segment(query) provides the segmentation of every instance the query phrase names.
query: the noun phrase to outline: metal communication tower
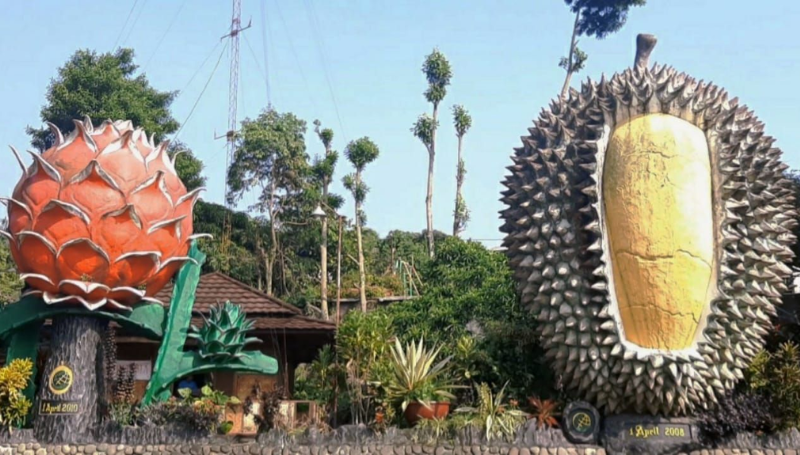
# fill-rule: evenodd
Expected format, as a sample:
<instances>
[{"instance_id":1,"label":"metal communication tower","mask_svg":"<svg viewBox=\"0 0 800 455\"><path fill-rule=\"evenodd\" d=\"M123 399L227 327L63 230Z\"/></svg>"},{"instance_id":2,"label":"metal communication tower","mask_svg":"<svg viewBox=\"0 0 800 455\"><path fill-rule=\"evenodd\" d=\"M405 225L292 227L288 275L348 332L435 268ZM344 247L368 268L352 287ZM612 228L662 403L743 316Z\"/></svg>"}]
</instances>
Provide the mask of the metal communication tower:
<instances>
[{"instance_id":1,"label":"metal communication tower","mask_svg":"<svg viewBox=\"0 0 800 455\"><path fill-rule=\"evenodd\" d=\"M228 127L227 133L221 137L225 137L227 141L225 176L225 207L229 209L231 208L228 202L227 197L229 185L228 178L228 169L233 159L237 124L237 117L239 70L239 33L251 27L251 22L244 28L241 27L241 0L232 0L232 4L233 10L230 31L220 39L230 38L230 65L229 98ZM222 249L225 250L230 236L230 223L229 216L226 214L223 230Z\"/></svg>"}]
</instances>

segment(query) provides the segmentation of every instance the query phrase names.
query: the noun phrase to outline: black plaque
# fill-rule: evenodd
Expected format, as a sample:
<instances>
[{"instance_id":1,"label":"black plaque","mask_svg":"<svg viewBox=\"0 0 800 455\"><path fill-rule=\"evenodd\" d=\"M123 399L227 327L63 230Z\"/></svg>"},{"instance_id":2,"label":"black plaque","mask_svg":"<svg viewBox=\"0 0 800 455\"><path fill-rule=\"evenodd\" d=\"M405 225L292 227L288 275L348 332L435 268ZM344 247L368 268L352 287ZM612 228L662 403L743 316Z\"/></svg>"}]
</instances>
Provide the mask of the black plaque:
<instances>
[{"instance_id":1,"label":"black plaque","mask_svg":"<svg viewBox=\"0 0 800 455\"><path fill-rule=\"evenodd\" d=\"M571 442L581 444L596 444L600 429L600 417L599 413L594 407L587 403L583 402L573 402L568 404L563 413L563 427L565 435Z\"/></svg>"},{"instance_id":2,"label":"black plaque","mask_svg":"<svg viewBox=\"0 0 800 455\"><path fill-rule=\"evenodd\" d=\"M675 451L689 451L698 446L698 430L693 421L687 418L670 418L653 416L633 415L619 415L607 417L604 422L603 438L607 449L612 453L649 454L676 453Z\"/></svg>"}]
</instances>

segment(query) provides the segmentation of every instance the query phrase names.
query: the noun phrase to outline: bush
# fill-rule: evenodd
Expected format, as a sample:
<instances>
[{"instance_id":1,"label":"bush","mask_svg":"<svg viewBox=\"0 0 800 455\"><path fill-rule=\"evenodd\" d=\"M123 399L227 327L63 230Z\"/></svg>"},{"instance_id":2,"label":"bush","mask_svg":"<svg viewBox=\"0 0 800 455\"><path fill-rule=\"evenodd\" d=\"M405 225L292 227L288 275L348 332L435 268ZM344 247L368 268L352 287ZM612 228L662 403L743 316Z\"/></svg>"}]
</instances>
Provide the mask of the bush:
<instances>
[{"instance_id":1,"label":"bush","mask_svg":"<svg viewBox=\"0 0 800 455\"><path fill-rule=\"evenodd\" d=\"M713 409L700 414L697 422L703 439L707 443L716 445L741 432L766 433L774 431L779 424L779 420L775 414L772 400L764 395L751 392L740 392L720 400L719 405Z\"/></svg>"},{"instance_id":2,"label":"bush","mask_svg":"<svg viewBox=\"0 0 800 455\"><path fill-rule=\"evenodd\" d=\"M240 403L236 397L229 397L219 391L214 390L208 386L203 386L201 397L193 397L189 389L179 389L180 399L173 397L164 402L159 402L142 409L139 416L144 420L159 426L174 424L184 425L191 430L212 433L228 427L222 420L223 414L226 406Z\"/></svg>"},{"instance_id":3,"label":"bush","mask_svg":"<svg viewBox=\"0 0 800 455\"><path fill-rule=\"evenodd\" d=\"M33 365L31 359L16 359L4 367L0 368L0 426L4 427L11 431L12 428L21 426L24 422L31 408L31 402L23 394L24 389L28 386L31 378Z\"/></svg>"},{"instance_id":4,"label":"bush","mask_svg":"<svg viewBox=\"0 0 800 455\"><path fill-rule=\"evenodd\" d=\"M747 384L752 391L769 396L780 418L778 429L786 429L800 426L800 349L794 342L788 341L781 344L775 352L761 351L754 359L746 373Z\"/></svg>"}]
</instances>

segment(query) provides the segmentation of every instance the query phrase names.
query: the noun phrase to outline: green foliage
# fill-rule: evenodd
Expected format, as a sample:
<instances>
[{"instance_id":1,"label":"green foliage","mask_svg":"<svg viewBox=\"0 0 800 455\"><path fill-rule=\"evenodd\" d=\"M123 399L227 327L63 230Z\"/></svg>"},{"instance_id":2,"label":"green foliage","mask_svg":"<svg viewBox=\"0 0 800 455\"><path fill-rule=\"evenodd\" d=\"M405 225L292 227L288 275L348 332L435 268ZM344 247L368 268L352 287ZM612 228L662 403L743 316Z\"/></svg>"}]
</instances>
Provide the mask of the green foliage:
<instances>
[{"instance_id":1,"label":"green foliage","mask_svg":"<svg viewBox=\"0 0 800 455\"><path fill-rule=\"evenodd\" d=\"M795 170L785 173L794 197L793 208L796 214L795 219L800 221L800 171ZM792 250L794 253L794 257L792 263L793 267L800 267L800 242L795 242L792 246ZM792 229L792 233L796 238L800 238L800 222L797 222Z\"/></svg>"},{"instance_id":2,"label":"green foliage","mask_svg":"<svg viewBox=\"0 0 800 455\"><path fill-rule=\"evenodd\" d=\"M198 159L187 145L179 141L170 143L167 152L170 158L174 159L175 155L179 155L175 161L175 169L177 174L186 187L187 191L191 191L204 186L206 182L206 178L202 174L204 167L203 162Z\"/></svg>"},{"instance_id":3,"label":"green foliage","mask_svg":"<svg viewBox=\"0 0 800 455\"><path fill-rule=\"evenodd\" d=\"M463 137L468 131L472 125L472 118L468 111L461 105L454 105L452 108L453 120L456 133L457 137Z\"/></svg>"},{"instance_id":4,"label":"green foliage","mask_svg":"<svg viewBox=\"0 0 800 455\"><path fill-rule=\"evenodd\" d=\"M409 403L416 401L429 408L431 402L438 401L448 401L455 398L450 391L455 387L449 380L448 364L451 358L449 357L435 363L442 347L425 348L422 337L417 343L409 342L404 348L397 338L394 345L391 350L392 374L389 381L382 385L386 391L387 398L394 403L401 403L400 407L404 412Z\"/></svg>"},{"instance_id":5,"label":"green foliage","mask_svg":"<svg viewBox=\"0 0 800 455\"><path fill-rule=\"evenodd\" d=\"M224 430L225 424L222 420L226 406L231 406L241 404L240 400L235 397L230 397L219 391L214 390L208 386L203 386L200 397L193 397L190 389L182 389L178 391L180 399L173 397L163 402L157 402L142 409L139 413L140 419L159 426L171 424L183 425L195 431L214 433Z\"/></svg>"},{"instance_id":6,"label":"green foliage","mask_svg":"<svg viewBox=\"0 0 800 455\"><path fill-rule=\"evenodd\" d=\"M422 265L419 269L424 286L420 298L394 304L386 309L393 321L395 332L405 341L425 336L430 342L442 345L446 355L453 355L459 339L464 336L474 338L480 355L475 355L475 364L471 366L474 376L499 388L506 380L510 380L508 390L513 397L524 398L534 391L543 396L552 395L552 374L547 366L542 363L542 353L533 330L536 322L530 314L519 306L511 274L504 255L489 251L480 244L449 237L440 242L436 258Z\"/></svg>"},{"instance_id":7,"label":"green foliage","mask_svg":"<svg viewBox=\"0 0 800 455\"><path fill-rule=\"evenodd\" d=\"M15 264L12 257L7 237L0 235L0 306L7 303L15 302L19 299L23 284L17 272ZM6 220L0 220L0 230L4 230L8 227Z\"/></svg>"},{"instance_id":8,"label":"green foliage","mask_svg":"<svg viewBox=\"0 0 800 455\"><path fill-rule=\"evenodd\" d=\"M197 340L199 344L199 352L201 357L215 363L223 363L237 360L244 355L243 350L247 345L260 342L259 338L247 338L247 332L252 329L254 321L246 319L246 314L239 305L233 304L227 300L224 304L220 303L211 307L209 317L202 316L205 323L199 327L192 325L188 336Z\"/></svg>"},{"instance_id":9,"label":"green foliage","mask_svg":"<svg viewBox=\"0 0 800 455\"><path fill-rule=\"evenodd\" d=\"M750 390L770 398L780 418L779 427L785 429L796 427L800 427L800 349L794 342L788 341L781 344L775 352L761 351L754 359L746 372L746 380Z\"/></svg>"},{"instance_id":10,"label":"green foliage","mask_svg":"<svg viewBox=\"0 0 800 455\"><path fill-rule=\"evenodd\" d=\"M577 27L578 36L587 36L602 39L622 28L626 21L628 12L631 7L645 5L646 0L564 0L574 14L581 14Z\"/></svg>"},{"instance_id":11,"label":"green foliage","mask_svg":"<svg viewBox=\"0 0 800 455\"><path fill-rule=\"evenodd\" d=\"M282 114L269 107L255 119L244 119L238 136L233 160L228 170L229 192L227 196L230 202L237 202L247 192L254 189L261 190L255 208L274 216L289 198L303 189L304 177L308 170L305 142L306 122L289 113Z\"/></svg>"},{"instance_id":12,"label":"green foliage","mask_svg":"<svg viewBox=\"0 0 800 455\"><path fill-rule=\"evenodd\" d=\"M350 191L354 199L358 204L363 203L368 192L369 188L364 182L359 179L357 174L348 174L343 179L343 186ZM359 218L363 221L364 218L362 214Z\"/></svg>"},{"instance_id":13,"label":"green foliage","mask_svg":"<svg viewBox=\"0 0 800 455\"><path fill-rule=\"evenodd\" d=\"M330 345L325 345L318 353L316 358L311 364L298 367L295 373L295 388L293 396L297 399L301 399L312 400L324 406L328 406L333 403L335 390L340 381L338 381L341 372L336 363L335 355Z\"/></svg>"},{"instance_id":14,"label":"green foliage","mask_svg":"<svg viewBox=\"0 0 800 455\"><path fill-rule=\"evenodd\" d=\"M442 101L446 95L446 88L450 83L452 72L449 62L444 55L438 49L434 49L426 58L422 67L422 71L425 75L428 82L429 86L425 94L426 99L435 105Z\"/></svg>"},{"instance_id":15,"label":"green foliage","mask_svg":"<svg viewBox=\"0 0 800 455\"><path fill-rule=\"evenodd\" d=\"M438 126L438 121L434 121L432 117L426 113L420 115L411 129L412 133L427 147L429 151L433 148L434 131Z\"/></svg>"},{"instance_id":16,"label":"green foliage","mask_svg":"<svg viewBox=\"0 0 800 455\"><path fill-rule=\"evenodd\" d=\"M41 120L53 123L66 133L74 128L73 120L87 115L95 119L129 119L138 127L142 127L159 142L178 129L179 124L171 115L169 108L178 92L161 92L151 87L144 73L136 75L137 66L134 62L134 53L132 49L118 49L115 53L99 53L87 50L79 50L62 66L48 88L47 102L41 111ZM30 127L26 130L31 137L33 146L42 151L53 145L54 137L48 128L36 129Z\"/></svg>"},{"instance_id":17,"label":"green foliage","mask_svg":"<svg viewBox=\"0 0 800 455\"><path fill-rule=\"evenodd\" d=\"M23 394L24 389L27 387L31 379L33 365L31 359L16 359L0 369L0 426L5 428L11 431L13 427L20 427L24 422L32 404Z\"/></svg>"},{"instance_id":18,"label":"green foliage","mask_svg":"<svg viewBox=\"0 0 800 455\"><path fill-rule=\"evenodd\" d=\"M345 155L356 170L363 170L366 165L376 160L379 155L379 148L374 142L367 137L363 137L349 143L345 150Z\"/></svg>"},{"instance_id":19,"label":"green foliage","mask_svg":"<svg viewBox=\"0 0 800 455\"><path fill-rule=\"evenodd\" d=\"M478 403L477 407L463 407L456 410L457 413L464 413L470 415L475 425L482 428L488 441L498 438L504 438L509 441L513 440L518 430L527 419L527 414L512 405L506 404L505 385L495 395L489 385L482 383L477 387Z\"/></svg>"},{"instance_id":20,"label":"green foliage","mask_svg":"<svg viewBox=\"0 0 800 455\"><path fill-rule=\"evenodd\" d=\"M571 65L568 57L563 57L560 59L559 66L569 73L576 73L580 71L584 68L586 60L588 59L588 55L582 50L576 46L573 50L572 61Z\"/></svg>"}]
</instances>

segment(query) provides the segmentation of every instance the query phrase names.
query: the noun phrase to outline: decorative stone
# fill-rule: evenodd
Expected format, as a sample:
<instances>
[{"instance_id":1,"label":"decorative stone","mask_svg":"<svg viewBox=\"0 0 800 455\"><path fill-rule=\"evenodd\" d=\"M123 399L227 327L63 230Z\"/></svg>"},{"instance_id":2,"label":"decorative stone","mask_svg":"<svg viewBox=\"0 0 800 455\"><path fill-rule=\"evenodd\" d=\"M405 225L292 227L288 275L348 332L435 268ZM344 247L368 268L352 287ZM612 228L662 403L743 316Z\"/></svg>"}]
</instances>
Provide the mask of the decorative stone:
<instances>
[{"instance_id":1,"label":"decorative stone","mask_svg":"<svg viewBox=\"0 0 800 455\"><path fill-rule=\"evenodd\" d=\"M601 424L600 415L596 408L586 402L576 401L568 404L564 410L562 420L562 426L565 435L571 442L581 444L594 444L597 442Z\"/></svg>"}]
</instances>

